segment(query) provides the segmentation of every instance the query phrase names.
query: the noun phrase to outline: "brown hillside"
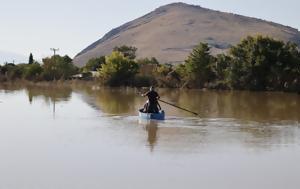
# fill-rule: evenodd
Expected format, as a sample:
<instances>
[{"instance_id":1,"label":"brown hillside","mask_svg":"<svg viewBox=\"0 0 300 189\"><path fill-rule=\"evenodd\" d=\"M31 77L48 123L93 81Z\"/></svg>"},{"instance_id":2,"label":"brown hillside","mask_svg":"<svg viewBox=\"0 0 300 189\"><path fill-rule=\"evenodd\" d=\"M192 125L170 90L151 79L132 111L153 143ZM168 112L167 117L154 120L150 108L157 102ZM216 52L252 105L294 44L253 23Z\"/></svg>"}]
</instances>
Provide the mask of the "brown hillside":
<instances>
[{"instance_id":1,"label":"brown hillside","mask_svg":"<svg viewBox=\"0 0 300 189\"><path fill-rule=\"evenodd\" d=\"M225 51L232 45L236 44L243 38L248 35L266 35L286 41L292 41L300 45L300 32L296 29L278 24L258 19L206 9L198 6L189 5L182 3L175 3L161 7L150 13L142 17L127 23L109 32L101 39L89 46L77 55L74 59L74 63L79 66L83 66L89 59L103 55L109 54L115 46L126 45L134 46L138 48L137 54L138 58L145 57L156 57L162 63L172 63L183 62L193 47L200 42L208 42L212 47L213 53Z\"/></svg>"}]
</instances>

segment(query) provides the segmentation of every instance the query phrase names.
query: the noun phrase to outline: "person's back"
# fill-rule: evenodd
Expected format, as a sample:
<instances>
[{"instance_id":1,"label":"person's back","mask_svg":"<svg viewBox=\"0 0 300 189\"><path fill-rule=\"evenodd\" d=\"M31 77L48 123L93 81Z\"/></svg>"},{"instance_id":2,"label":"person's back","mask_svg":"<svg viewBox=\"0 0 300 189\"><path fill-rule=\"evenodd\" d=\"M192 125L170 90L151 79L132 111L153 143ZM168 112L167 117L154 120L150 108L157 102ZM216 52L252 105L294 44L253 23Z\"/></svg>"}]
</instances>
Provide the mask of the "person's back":
<instances>
[{"instance_id":1,"label":"person's back","mask_svg":"<svg viewBox=\"0 0 300 189\"><path fill-rule=\"evenodd\" d=\"M160 98L158 94L154 89L153 87L150 87L150 91L143 95L143 96L147 96L149 100L148 108L146 109L148 109L148 113L157 113L159 111L158 106L158 99Z\"/></svg>"},{"instance_id":2,"label":"person's back","mask_svg":"<svg viewBox=\"0 0 300 189\"><path fill-rule=\"evenodd\" d=\"M148 97L150 104L155 103L157 102L157 98L159 97L158 93L155 91L150 91L145 95Z\"/></svg>"}]
</instances>

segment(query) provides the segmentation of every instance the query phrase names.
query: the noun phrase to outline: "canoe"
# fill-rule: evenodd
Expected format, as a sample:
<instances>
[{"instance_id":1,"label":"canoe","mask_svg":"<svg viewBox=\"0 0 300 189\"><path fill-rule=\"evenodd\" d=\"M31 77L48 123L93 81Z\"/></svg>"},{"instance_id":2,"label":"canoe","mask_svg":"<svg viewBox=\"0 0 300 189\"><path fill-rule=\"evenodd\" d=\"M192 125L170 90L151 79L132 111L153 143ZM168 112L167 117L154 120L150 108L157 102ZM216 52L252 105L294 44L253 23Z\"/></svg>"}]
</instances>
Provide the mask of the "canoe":
<instances>
[{"instance_id":1,"label":"canoe","mask_svg":"<svg viewBox=\"0 0 300 189\"><path fill-rule=\"evenodd\" d=\"M151 120L164 120L165 118L165 112L162 110L158 112L160 113L145 113L140 110L139 111L139 118L149 120L153 119Z\"/></svg>"}]
</instances>

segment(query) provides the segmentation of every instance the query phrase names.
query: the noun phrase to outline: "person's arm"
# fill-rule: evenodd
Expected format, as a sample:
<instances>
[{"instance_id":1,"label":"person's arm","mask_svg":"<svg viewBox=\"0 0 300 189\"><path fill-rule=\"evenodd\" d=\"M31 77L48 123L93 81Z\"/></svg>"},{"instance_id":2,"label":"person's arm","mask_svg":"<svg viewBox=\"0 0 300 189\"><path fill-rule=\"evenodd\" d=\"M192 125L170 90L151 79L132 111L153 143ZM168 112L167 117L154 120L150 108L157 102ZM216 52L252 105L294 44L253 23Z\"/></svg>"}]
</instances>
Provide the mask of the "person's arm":
<instances>
[{"instance_id":1,"label":"person's arm","mask_svg":"<svg viewBox=\"0 0 300 189\"><path fill-rule=\"evenodd\" d=\"M148 93L150 92L147 92L141 95L143 97L148 96Z\"/></svg>"}]
</instances>

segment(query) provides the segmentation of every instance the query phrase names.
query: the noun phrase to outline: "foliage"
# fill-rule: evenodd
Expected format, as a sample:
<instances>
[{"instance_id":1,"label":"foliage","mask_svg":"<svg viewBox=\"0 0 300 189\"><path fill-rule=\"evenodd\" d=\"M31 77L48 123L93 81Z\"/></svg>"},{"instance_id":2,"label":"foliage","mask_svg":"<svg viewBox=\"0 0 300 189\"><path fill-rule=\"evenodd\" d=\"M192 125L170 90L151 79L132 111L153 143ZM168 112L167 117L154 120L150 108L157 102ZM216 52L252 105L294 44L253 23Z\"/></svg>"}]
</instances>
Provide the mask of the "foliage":
<instances>
[{"instance_id":1,"label":"foliage","mask_svg":"<svg viewBox=\"0 0 300 189\"><path fill-rule=\"evenodd\" d=\"M138 70L138 64L134 61L124 56L121 52L115 51L113 51L111 55L107 56L105 62L99 70L100 74L100 76L105 84L112 86L129 85L130 85L133 80L134 76L137 74Z\"/></svg>"},{"instance_id":2,"label":"foliage","mask_svg":"<svg viewBox=\"0 0 300 189\"><path fill-rule=\"evenodd\" d=\"M27 65L24 70L23 73L23 78L24 78L28 80L35 80L39 79L41 74L42 74L43 70L43 69L39 63L34 63Z\"/></svg>"},{"instance_id":3,"label":"foliage","mask_svg":"<svg viewBox=\"0 0 300 189\"><path fill-rule=\"evenodd\" d=\"M28 64L33 64L34 63L34 59L32 53L30 53L29 58Z\"/></svg>"},{"instance_id":4,"label":"foliage","mask_svg":"<svg viewBox=\"0 0 300 189\"><path fill-rule=\"evenodd\" d=\"M43 61L43 66L42 66L44 71L43 74L44 79L46 80L50 80L67 79L78 72L78 68L75 67L72 62L72 59L68 56L67 55L63 56L56 55L49 58L44 58Z\"/></svg>"},{"instance_id":5,"label":"foliage","mask_svg":"<svg viewBox=\"0 0 300 189\"><path fill-rule=\"evenodd\" d=\"M206 83L213 80L215 76L214 77L213 66L214 58L210 53L210 49L207 44L203 43L200 43L199 45L194 48L189 56L185 62L185 69L187 78L184 79L188 80L193 86L198 87L203 87L205 83Z\"/></svg>"},{"instance_id":6,"label":"foliage","mask_svg":"<svg viewBox=\"0 0 300 189\"><path fill-rule=\"evenodd\" d=\"M137 48L128 46L116 47L114 51L108 56L91 59L86 66L81 69L82 73L86 73L97 70L103 83L110 86L132 85L137 86L143 86L156 85L162 87L179 87L225 89L258 90L300 91L300 54L299 47L295 44L288 42L286 43L269 37L257 36L249 36L236 45L230 48L228 54L219 54L215 56L210 54L210 47L206 43L201 43L195 47L187 58L184 64L177 65L165 64L160 64L154 57L135 60ZM68 79L72 75L78 73L78 69L72 63L72 59L66 55L62 57L58 55L52 57L44 58L42 66L35 62L31 53L29 60L29 64L6 64L0 67L0 81L6 81L18 79L37 80L43 79L48 81L60 79Z\"/></svg>"},{"instance_id":7,"label":"foliage","mask_svg":"<svg viewBox=\"0 0 300 189\"><path fill-rule=\"evenodd\" d=\"M220 88L225 89L230 88L235 89L258 90L300 91L300 55L299 48L293 43L286 43L267 37L259 36L253 37L249 36L236 45L231 48L228 55L222 54L214 56L210 55L209 51L210 49L207 44L200 43L190 54L184 64L178 65L174 68L174 73L179 75L183 87L187 86L200 88L204 87L213 88Z\"/></svg>"},{"instance_id":8,"label":"foliage","mask_svg":"<svg viewBox=\"0 0 300 189\"><path fill-rule=\"evenodd\" d=\"M287 43L270 38L261 36L253 37L249 36L237 45L231 48L230 53L233 60L231 63L231 68L229 78L230 83L233 88L237 88L255 90L284 90L293 84L295 80L299 79L299 75L298 68L300 63L299 60L299 52L295 44Z\"/></svg>"},{"instance_id":9,"label":"foliage","mask_svg":"<svg viewBox=\"0 0 300 189\"><path fill-rule=\"evenodd\" d=\"M154 57L153 56L150 60L149 58L138 59L137 62L139 65L159 65L159 64L158 60Z\"/></svg>"},{"instance_id":10,"label":"foliage","mask_svg":"<svg viewBox=\"0 0 300 189\"><path fill-rule=\"evenodd\" d=\"M136 57L136 53L137 49L136 47L123 45L124 46L118 46L113 49L113 51L117 51L122 53L125 57L131 60L134 60Z\"/></svg>"},{"instance_id":11,"label":"foliage","mask_svg":"<svg viewBox=\"0 0 300 189\"><path fill-rule=\"evenodd\" d=\"M86 65L82 68L83 72L96 71L101 68L101 65L105 63L105 56L102 56L98 58L93 58L88 61Z\"/></svg>"},{"instance_id":12,"label":"foliage","mask_svg":"<svg viewBox=\"0 0 300 189\"><path fill-rule=\"evenodd\" d=\"M224 54L218 54L215 59L215 63L213 67L213 71L215 75L217 80L226 80L228 75L230 65L232 61L232 58Z\"/></svg>"},{"instance_id":13,"label":"foliage","mask_svg":"<svg viewBox=\"0 0 300 189\"><path fill-rule=\"evenodd\" d=\"M22 72L23 64L21 65L17 65L10 63L6 63L6 64L2 66L0 71L1 75L6 79L4 80L11 80L18 79L22 78Z\"/></svg>"},{"instance_id":14,"label":"foliage","mask_svg":"<svg viewBox=\"0 0 300 189\"><path fill-rule=\"evenodd\" d=\"M157 66L155 71L156 75L167 76L172 70L173 72L173 66L170 64L162 64Z\"/></svg>"}]
</instances>

